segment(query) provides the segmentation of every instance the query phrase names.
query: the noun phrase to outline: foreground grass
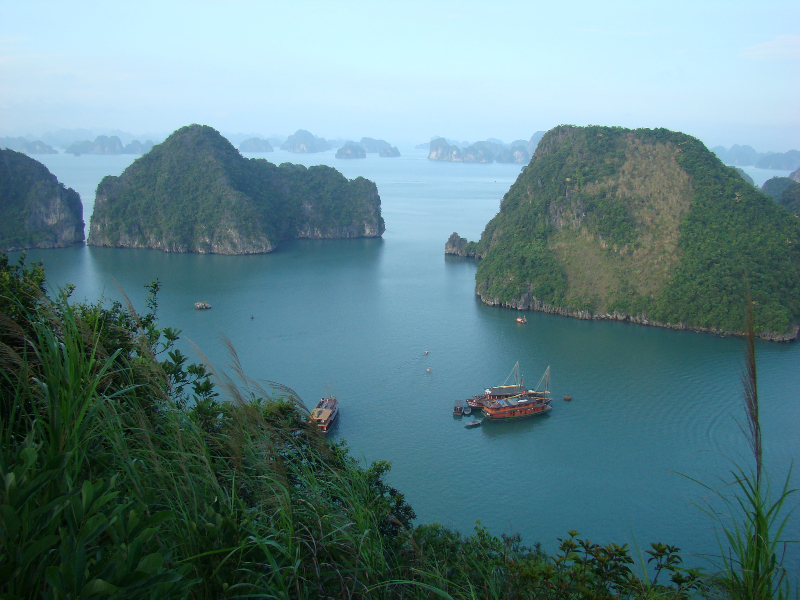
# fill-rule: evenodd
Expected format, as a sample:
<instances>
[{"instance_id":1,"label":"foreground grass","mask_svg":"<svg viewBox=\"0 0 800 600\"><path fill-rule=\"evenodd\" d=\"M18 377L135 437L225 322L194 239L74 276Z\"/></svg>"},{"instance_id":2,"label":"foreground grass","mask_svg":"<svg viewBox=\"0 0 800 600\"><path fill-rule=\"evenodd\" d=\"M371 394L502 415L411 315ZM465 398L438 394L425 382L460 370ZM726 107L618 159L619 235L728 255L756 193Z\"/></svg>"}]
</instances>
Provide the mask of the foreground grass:
<instances>
[{"instance_id":1,"label":"foreground grass","mask_svg":"<svg viewBox=\"0 0 800 600\"><path fill-rule=\"evenodd\" d=\"M210 367L190 363L174 346L179 332L156 325L158 283L151 284L147 315L140 316L122 304L69 303L68 291L51 300L44 293L44 274L40 266L11 265L0 257L0 599L31 598L548 598L685 598L720 585L682 567L678 548L653 543L637 568L627 546L595 544L570 531L554 557L522 545L519 536L494 536L479 526L467 537L438 524L412 526L415 515L401 493L384 483L389 464L379 461L365 466L353 459L344 443L329 444L308 421L307 411L294 391L275 383L258 384L245 376L231 347L233 366L227 373L209 372Z\"/></svg>"}]
</instances>

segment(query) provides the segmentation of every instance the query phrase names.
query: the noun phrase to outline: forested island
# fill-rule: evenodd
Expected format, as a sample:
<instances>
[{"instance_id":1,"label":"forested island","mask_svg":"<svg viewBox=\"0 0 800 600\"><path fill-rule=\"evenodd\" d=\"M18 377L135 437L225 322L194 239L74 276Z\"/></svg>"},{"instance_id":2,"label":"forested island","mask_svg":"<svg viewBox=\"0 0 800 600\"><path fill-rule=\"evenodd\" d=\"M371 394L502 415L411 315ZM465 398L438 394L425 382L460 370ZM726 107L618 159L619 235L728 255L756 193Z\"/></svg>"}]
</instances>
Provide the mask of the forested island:
<instances>
[{"instance_id":1,"label":"forested island","mask_svg":"<svg viewBox=\"0 0 800 600\"><path fill-rule=\"evenodd\" d=\"M51 146L39 140L30 141L23 137L6 137L0 139L0 148L5 148L29 154L56 154L59 152Z\"/></svg>"},{"instance_id":2,"label":"forested island","mask_svg":"<svg viewBox=\"0 0 800 600\"><path fill-rule=\"evenodd\" d=\"M289 136L285 142L280 147L281 149L296 153L310 153L323 152L332 149L333 146L328 141L323 138L315 136L306 130L297 130L293 135Z\"/></svg>"},{"instance_id":3,"label":"forested island","mask_svg":"<svg viewBox=\"0 0 800 600\"><path fill-rule=\"evenodd\" d=\"M270 253L283 240L302 238L348 238L381 236L385 229L380 209L380 200L375 183L360 177L350 181L332 167L285 164L277 166L263 159L245 159L219 132L208 126L192 125L181 128L132 164L118 177L106 176L98 186L88 241L89 245L125 248L153 248L171 252L190 252L232 254Z\"/></svg>"},{"instance_id":4,"label":"forested island","mask_svg":"<svg viewBox=\"0 0 800 600\"><path fill-rule=\"evenodd\" d=\"M268 140L254 137L255 138L250 138L241 142L238 149L242 152L255 153L267 153L275 151Z\"/></svg>"},{"instance_id":5,"label":"forested island","mask_svg":"<svg viewBox=\"0 0 800 600\"><path fill-rule=\"evenodd\" d=\"M0 151L0 249L5 250L66 247L84 240L83 207L78 193L62 184L44 165L20 152L6 149Z\"/></svg>"},{"instance_id":6,"label":"forested island","mask_svg":"<svg viewBox=\"0 0 800 600\"><path fill-rule=\"evenodd\" d=\"M88 140L71 144L65 150L66 153L73 154L77 156L81 154L143 154L149 151L154 145L152 141L148 140L144 143L134 140L124 146L118 136L112 136L98 135L93 142Z\"/></svg>"},{"instance_id":7,"label":"forested island","mask_svg":"<svg viewBox=\"0 0 800 600\"><path fill-rule=\"evenodd\" d=\"M800 167L800 150L790 150L784 153L768 152L759 152L748 145L741 146L735 143L729 150L722 146L713 147L712 151L726 164L736 166L753 166L764 169L794 170Z\"/></svg>"},{"instance_id":8,"label":"forested island","mask_svg":"<svg viewBox=\"0 0 800 600\"><path fill-rule=\"evenodd\" d=\"M537 132L528 140L516 140L506 145L500 140L494 138L469 144L465 142L460 144L454 143L444 138L433 139L428 145L418 145L417 148L427 148L429 152L428 160L433 160L450 162L505 163L527 164L544 132Z\"/></svg>"},{"instance_id":9,"label":"forested island","mask_svg":"<svg viewBox=\"0 0 800 600\"><path fill-rule=\"evenodd\" d=\"M366 153L363 147L353 142L348 141L336 151L335 159L353 159L366 158Z\"/></svg>"},{"instance_id":10,"label":"forested island","mask_svg":"<svg viewBox=\"0 0 800 600\"><path fill-rule=\"evenodd\" d=\"M481 258L476 277L476 292L485 304L536 310L583 318L610 318L652 325L719 332L741 333L748 288L753 300L756 330L762 339L796 340L800 318L800 220L725 166L701 142L685 134L664 130L560 126L549 131L542 139L532 159L502 200L500 211L487 225L478 242L468 242L454 233L446 246L447 253Z\"/></svg>"}]
</instances>

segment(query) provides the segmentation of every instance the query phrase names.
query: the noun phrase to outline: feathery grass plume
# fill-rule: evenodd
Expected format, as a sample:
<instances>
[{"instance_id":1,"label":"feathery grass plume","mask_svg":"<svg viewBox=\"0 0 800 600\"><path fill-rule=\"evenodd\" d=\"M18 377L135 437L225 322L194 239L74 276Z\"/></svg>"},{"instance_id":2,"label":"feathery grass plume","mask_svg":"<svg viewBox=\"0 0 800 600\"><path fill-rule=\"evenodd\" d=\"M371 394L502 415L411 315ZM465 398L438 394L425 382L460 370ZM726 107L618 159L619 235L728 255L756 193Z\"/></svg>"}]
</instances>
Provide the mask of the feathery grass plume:
<instances>
[{"instance_id":1,"label":"feathery grass plume","mask_svg":"<svg viewBox=\"0 0 800 600\"><path fill-rule=\"evenodd\" d=\"M753 454L754 466L748 469L737 464L730 473L731 481L722 481L722 486L718 489L692 478L711 493L711 497L701 509L718 523L717 537L721 555L714 560L718 570L712 581L732 600L782 600L790 596L790 584L783 563L785 544L781 539L792 513L784 509L787 500L796 490L790 488L791 468L776 496L771 492L766 468L763 463L762 440L758 398L754 323L752 302L747 291L746 330L744 367L741 377L747 426L741 427Z\"/></svg>"}]
</instances>

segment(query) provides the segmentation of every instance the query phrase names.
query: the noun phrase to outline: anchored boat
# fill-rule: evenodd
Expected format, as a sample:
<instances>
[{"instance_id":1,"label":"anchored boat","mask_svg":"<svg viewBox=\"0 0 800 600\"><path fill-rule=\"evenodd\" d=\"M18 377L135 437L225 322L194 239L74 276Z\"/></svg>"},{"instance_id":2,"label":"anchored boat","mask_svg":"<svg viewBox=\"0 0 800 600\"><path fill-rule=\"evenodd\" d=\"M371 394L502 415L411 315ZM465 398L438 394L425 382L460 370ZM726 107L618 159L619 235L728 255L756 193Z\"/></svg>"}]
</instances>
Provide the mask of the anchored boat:
<instances>
[{"instance_id":1,"label":"anchored boat","mask_svg":"<svg viewBox=\"0 0 800 600\"><path fill-rule=\"evenodd\" d=\"M484 394L480 396L476 395L466 400L466 406L482 412L484 420L491 422L516 420L545 414L551 410L551 398L549 389L550 377L550 367L548 366L536 388L531 390L527 389L519 373L519 362L517 362L503 385L485 389ZM507 384L513 378L514 384Z\"/></svg>"},{"instance_id":2,"label":"anchored boat","mask_svg":"<svg viewBox=\"0 0 800 600\"><path fill-rule=\"evenodd\" d=\"M336 396L322 398L311 412L311 420L323 433L327 433L329 429L339 414L338 403Z\"/></svg>"},{"instance_id":3,"label":"anchored boat","mask_svg":"<svg viewBox=\"0 0 800 600\"><path fill-rule=\"evenodd\" d=\"M550 405L551 399L549 388L550 376L550 366L546 369L535 389L526 391L524 384L519 376L518 362L512 372L516 374L518 383L512 386L501 386L487 390L488 401L484 403L482 413L485 420L490 422L511 421L543 415L553 409ZM521 392L509 395L508 391L518 391L521 387Z\"/></svg>"}]
</instances>

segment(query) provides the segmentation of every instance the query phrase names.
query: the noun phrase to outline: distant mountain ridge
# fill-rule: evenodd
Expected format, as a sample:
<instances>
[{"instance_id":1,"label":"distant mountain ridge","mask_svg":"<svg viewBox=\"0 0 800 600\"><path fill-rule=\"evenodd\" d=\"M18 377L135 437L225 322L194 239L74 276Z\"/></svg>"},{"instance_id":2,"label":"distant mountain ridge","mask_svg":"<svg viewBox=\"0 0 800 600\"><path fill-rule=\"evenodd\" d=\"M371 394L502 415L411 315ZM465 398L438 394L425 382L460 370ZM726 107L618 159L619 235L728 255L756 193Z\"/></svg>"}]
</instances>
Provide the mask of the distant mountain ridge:
<instances>
[{"instance_id":1,"label":"distant mountain ridge","mask_svg":"<svg viewBox=\"0 0 800 600\"><path fill-rule=\"evenodd\" d=\"M152 248L172 252L247 254L271 252L284 240L302 238L321 239L367 237L379 237L385 228L380 209L380 198L374 183L361 177L349 181L335 169L325 166L306 167L287 163L277 166L263 159L246 159L218 132L209 126L191 125L178 130L128 167L119 177L107 176L98 185L88 245L127 248Z\"/></svg>"},{"instance_id":2,"label":"distant mountain ridge","mask_svg":"<svg viewBox=\"0 0 800 600\"><path fill-rule=\"evenodd\" d=\"M781 340L796 339L800 320L800 220L745 181L734 170L723 165L701 142L685 134L664 130L560 126L544 135L531 161L502 200L500 211L487 225L478 242L469 242L455 233L446 243L446 253L481 258L476 275L476 291L484 303L589 318L610 318L660 326L735 333L742 331L746 291L744 281L749 280L759 335L767 339Z\"/></svg>"}]
</instances>

